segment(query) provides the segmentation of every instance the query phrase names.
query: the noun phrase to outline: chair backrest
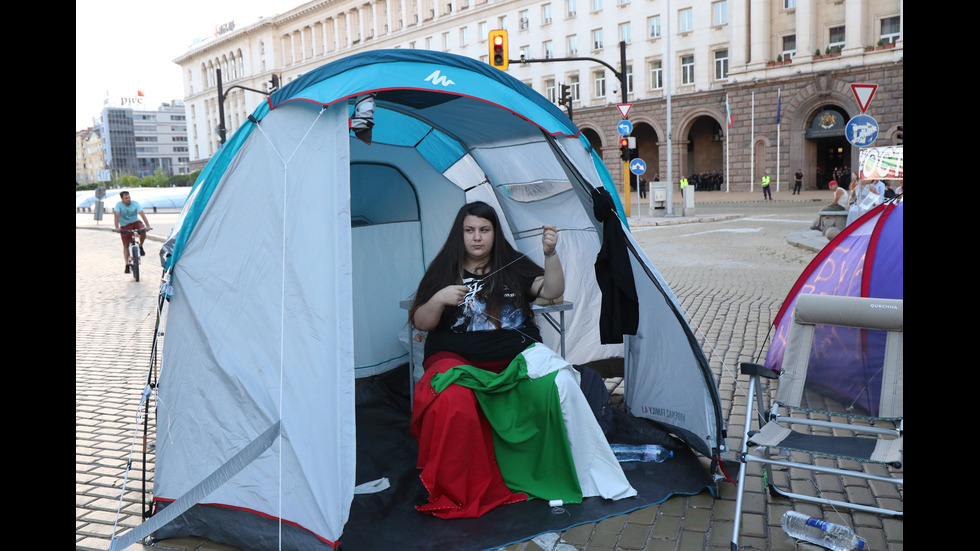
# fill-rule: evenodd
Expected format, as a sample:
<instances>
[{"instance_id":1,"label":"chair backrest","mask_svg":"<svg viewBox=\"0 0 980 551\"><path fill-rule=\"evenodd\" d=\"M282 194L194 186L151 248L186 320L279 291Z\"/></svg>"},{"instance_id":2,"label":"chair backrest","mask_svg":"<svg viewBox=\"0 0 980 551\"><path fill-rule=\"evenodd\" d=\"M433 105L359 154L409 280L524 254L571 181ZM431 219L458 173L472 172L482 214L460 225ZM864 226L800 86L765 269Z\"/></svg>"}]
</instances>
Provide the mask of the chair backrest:
<instances>
[{"instance_id":1,"label":"chair backrest","mask_svg":"<svg viewBox=\"0 0 980 551\"><path fill-rule=\"evenodd\" d=\"M796 302L792 325L789 332L776 401L784 406L863 417L896 419L903 417L903 300L823 295L800 295ZM818 405L804 399L813 390L821 396L831 398Z\"/></svg>"}]
</instances>

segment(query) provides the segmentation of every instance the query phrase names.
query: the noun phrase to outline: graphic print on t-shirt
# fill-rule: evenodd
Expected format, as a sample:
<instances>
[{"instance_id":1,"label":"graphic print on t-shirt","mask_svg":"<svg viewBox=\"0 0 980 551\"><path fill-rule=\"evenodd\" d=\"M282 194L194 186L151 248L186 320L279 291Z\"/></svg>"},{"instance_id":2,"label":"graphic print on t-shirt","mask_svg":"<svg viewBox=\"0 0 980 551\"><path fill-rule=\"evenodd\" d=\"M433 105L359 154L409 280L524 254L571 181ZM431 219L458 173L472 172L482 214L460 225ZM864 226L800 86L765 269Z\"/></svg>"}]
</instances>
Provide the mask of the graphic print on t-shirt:
<instances>
[{"instance_id":1,"label":"graphic print on t-shirt","mask_svg":"<svg viewBox=\"0 0 980 551\"><path fill-rule=\"evenodd\" d=\"M457 316L450 329L455 332L489 331L498 329L490 315L485 313L486 309L486 302L478 296L486 283L484 279L465 277L462 283L470 289L464 298L463 304L457 310ZM504 296L507 301L502 307L499 321L501 329L516 329L524 326L524 313L512 303L517 295L505 286L504 291Z\"/></svg>"}]
</instances>

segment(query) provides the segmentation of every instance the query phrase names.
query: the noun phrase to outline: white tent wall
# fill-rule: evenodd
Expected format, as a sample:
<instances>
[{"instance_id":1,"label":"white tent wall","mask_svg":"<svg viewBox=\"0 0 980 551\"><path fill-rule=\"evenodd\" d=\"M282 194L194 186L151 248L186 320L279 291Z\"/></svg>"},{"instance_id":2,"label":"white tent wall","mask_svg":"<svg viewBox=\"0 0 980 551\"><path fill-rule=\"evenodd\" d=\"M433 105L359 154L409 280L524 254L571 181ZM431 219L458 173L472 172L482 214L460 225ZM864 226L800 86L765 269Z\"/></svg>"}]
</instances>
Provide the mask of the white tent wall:
<instances>
[{"instance_id":1,"label":"white tent wall","mask_svg":"<svg viewBox=\"0 0 980 551\"><path fill-rule=\"evenodd\" d=\"M634 253L631 261L639 304L639 321L636 336L625 336L628 353L625 362L625 397L631 413L675 428L698 451L708 457L725 442L719 442L720 421L715 406L718 402L716 388L706 364L701 364L703 357L694 353L698 344L692 341L679 306L663 280L631 236L627 235ZM699 409L691 404L704 404Z\"/></svg>"},{"instance_id":2,"label":"white tent wall","mask_svg":"<svg viewBox=\"0 0 980 551\"><path fill-rule=\"evenodd\" d=\"M325 110L306 104L284 105L266 117L230 165L189 239L174 273L174 293L170 302L160 387L155 497L165 501L177 498L209 476L277 420L283 421L280 436L273 445L225 484L213 491L204 502L252 511L283 521L283 530L316 534L333 542L339 538L347 518L354 485L355 449L353 363L353 324L347 114L345 106ZM234 528L245 542L254 541L257 522L244 522ZM222 507L219 515L234 510Z\"/></svg>"}]
</instances>

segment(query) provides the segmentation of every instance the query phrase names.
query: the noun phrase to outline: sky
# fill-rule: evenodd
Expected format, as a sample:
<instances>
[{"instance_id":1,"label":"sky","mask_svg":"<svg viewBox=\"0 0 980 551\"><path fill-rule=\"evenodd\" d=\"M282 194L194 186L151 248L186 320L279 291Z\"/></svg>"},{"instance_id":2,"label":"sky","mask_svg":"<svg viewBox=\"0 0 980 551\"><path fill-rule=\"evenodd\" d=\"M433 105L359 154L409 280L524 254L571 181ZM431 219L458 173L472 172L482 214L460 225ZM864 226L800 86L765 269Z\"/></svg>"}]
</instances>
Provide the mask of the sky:
<instances>
[{"instance_id":1,"label":"sky","mask_svg":"<svg viewBox=\"0 0 980 551\"><path fill-rule=\"evenodd\" d=\"M181 69L173 60L188 51L195 40L213 36L217 25L233 21L238 29L256 21L261 17L283 13L306 2L299 0L76 0L76 131L92 126L92 119L100 114L107 96L115 105L123 97L135 97L139 91L144 94L144 105L150 109L156 109L161 103L183 98L183 83Z\"/></svg>"}]
</instances>

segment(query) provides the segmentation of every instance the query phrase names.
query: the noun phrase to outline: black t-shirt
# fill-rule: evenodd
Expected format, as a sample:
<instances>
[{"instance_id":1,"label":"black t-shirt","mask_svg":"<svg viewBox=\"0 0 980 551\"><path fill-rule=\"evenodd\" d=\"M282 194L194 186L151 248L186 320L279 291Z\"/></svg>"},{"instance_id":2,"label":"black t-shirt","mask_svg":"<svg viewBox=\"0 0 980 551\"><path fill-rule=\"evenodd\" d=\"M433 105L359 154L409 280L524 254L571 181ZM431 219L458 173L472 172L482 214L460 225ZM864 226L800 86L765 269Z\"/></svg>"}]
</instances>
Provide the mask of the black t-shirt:
<instances>
[{"instance_id":1,"label":"black t-shirt","mask_svg":"<svg viewBox=\"0 0 980 551\"><path fill-rule=\"evenodd\" d=\"M471 289L462 305L454 307L446 307L439 325L426 336L425 357L440 351L454 352L467 359L475 362L511 360L533 343L542 341L531 311L529 298L534 277L527 277L519 282L520 289L515 290L505 287L504 291L505 303L496 317L486 313L486 303L478 296L485 283L486 277L464 272L463 283ZM500 323L499 330L494 322Z\"/></svg>"}]
</instances>

